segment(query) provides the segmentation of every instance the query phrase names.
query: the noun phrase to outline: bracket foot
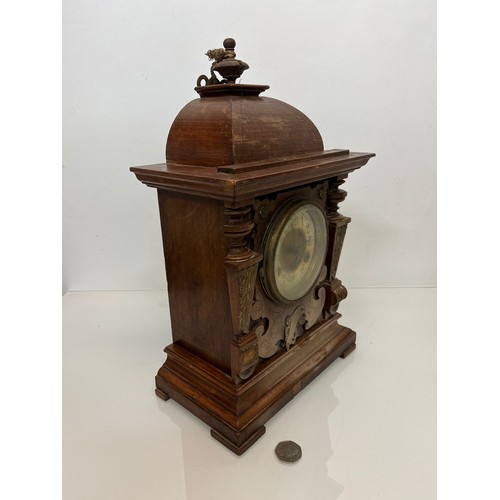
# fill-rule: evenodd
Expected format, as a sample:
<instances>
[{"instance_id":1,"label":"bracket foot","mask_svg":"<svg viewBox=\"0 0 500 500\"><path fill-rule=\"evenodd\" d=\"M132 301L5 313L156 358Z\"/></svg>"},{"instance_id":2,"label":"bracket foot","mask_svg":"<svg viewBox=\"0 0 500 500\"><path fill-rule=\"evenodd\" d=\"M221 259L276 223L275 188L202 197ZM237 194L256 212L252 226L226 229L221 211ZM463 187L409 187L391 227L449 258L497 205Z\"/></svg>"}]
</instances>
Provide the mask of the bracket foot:
<instances>
[{"instance_id":1,"label":"bracket foot","mask_svg":"<svg viewBox=\"0 0 500 500\"><path fill-rule=\"evenodd\" d=\"M156 396L157 396L161 399L165 401L166 401L171 398L167 395L167 394L160 390L161 389L156 388L155 391Z\"/></svg>"},{"instance_id":2,"label":"bracket foot","mask_svg":"<svg viewBox=\"0 0 500 500\"><path fill-rule=\"evenodd\" d=\"M344 359L355 350L357 344L353 343L339 356Z\"/></svg>"},{"instance_id":3,"label":"bracket foot","mask_svg":"<svg viewBox=\"0 0 500 500\"><path fill-rule=\"evenodd\" d=\"M244 442L239 446L230 441L224 436L214 429L211 429L211 434L213 438L214 438L229 449L234 453L239 456L241 455L257 441L265 432L265 426L261 426Z\"/></svg>"}]
</instances>

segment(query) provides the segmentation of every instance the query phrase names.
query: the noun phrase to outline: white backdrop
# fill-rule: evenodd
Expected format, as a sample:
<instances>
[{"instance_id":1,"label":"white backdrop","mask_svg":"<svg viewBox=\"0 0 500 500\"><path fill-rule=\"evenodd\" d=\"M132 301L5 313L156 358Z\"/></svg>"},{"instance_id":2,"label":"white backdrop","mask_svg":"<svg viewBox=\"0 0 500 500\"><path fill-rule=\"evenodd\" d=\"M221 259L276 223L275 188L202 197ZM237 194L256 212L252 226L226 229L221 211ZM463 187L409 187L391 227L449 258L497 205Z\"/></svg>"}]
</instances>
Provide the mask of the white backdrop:
<instances>
[{"instance_id":1,"label":"white backdrop","mask_svg":"<svg viewBox=\"0 0 500 500\"><path fill-rule=\"evenodd\" d=\"M210 48L220 47L224 38L235 37L237 57L250 64L240 83L268 84L271 88L264 94L287 102L310 116L322 135L326 149L341 148L378 154L366 166L350 175L343 187L349 194L340 211L351 218L338 275L347 286L435 286L436 112L435 2L431 0L285 0L242 2L219 0L191 2L187 0L66 0L63 4L63 280L63 290L156 289L166 287L156 191L139 183L128 167L163 162L166 137L172 121L184 104L198 96L193 89L198 75L208 73L210 64L204 53Z\"/></svg>"}]
</instances>

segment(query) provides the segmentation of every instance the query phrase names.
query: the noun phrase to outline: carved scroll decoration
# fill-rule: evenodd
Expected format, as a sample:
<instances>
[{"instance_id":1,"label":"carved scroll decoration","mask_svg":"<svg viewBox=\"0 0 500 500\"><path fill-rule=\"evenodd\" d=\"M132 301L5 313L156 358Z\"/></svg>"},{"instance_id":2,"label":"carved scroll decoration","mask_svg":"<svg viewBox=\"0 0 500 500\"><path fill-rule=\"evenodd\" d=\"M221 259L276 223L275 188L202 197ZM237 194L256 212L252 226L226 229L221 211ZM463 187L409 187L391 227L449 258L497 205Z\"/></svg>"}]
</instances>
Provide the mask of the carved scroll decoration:
<instances>
[{"instance_id":1,"label":"carved scroll decoration","mask_svg":"<svg viewBox=\"0 0 500 500\"><path fill-rule=\"evenodd\" d=\"M280 349L290 349L297 339L318 322L322 316L327 291L321 286L326 277L327 269L324 265L316 284L306 296L296 303L288 305L278 304L269 300L258 279L256 286L256 300L253 305L251 315L258 342L258 355L262 358L269 358Z\"/></svg>"},{"instance_id":2,"label":"carved scroll decoration","mask_svg":"<svg viewBox=\"0 0 500 500\"><path fill-rule=\"evenodd\" d=\"M293 312L291 315L286 318L285 322L284 341L287 352L295 342L297 338L303 331L303 327L306 322L305 316L305 312L301 304Z\"/></svg>"}]
</instances>

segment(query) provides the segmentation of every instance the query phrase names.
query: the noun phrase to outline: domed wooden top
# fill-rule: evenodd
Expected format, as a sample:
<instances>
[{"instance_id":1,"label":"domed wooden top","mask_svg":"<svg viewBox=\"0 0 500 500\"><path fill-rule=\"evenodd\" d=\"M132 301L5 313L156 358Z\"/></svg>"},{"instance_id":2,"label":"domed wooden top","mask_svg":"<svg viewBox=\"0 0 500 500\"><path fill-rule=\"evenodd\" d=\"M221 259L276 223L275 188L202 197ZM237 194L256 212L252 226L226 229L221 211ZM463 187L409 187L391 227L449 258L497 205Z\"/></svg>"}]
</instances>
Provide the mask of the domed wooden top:
<instances>
[{"instance_id":1,"label":"domed wooden top","mask_svg":"<svg viewBox=\"0 0 500 500\"><path fill-rule=\"evenodd\" d=\"M192 101L183 108L174 120L167 139L166 152L167 163L209 167L216 167L253 161L273 159L292 156L310 152L323 151L323 141L313 122L297 109L277 99L257 96L266 86L226 84L197 87L201 94L206 96Z\"/></svg>"},{"instance_id":2,"label":"domed wooden top","mask_svg":"<svg viewBox=\"0 0 500 500\"><path fill-rule=\"evenodd\" d=\"M323 151L322 139L315 125L299 110L279 100L260 96L262 92L269 88L267 85L251 85L234 83L248 67L248 64L236 58L234 38L227 38L223 42L224 48L208 50L206 54L213 62L210 71L210 77L201 75L198 79L196 90L202 98L191 101L183 108L174 120L167 139L166 158L168 165L186 165L204 167L219 167L263 160L282 158ZM217 79L216 71L222 76L222 80Z\"/></svg>"}]
</instances>

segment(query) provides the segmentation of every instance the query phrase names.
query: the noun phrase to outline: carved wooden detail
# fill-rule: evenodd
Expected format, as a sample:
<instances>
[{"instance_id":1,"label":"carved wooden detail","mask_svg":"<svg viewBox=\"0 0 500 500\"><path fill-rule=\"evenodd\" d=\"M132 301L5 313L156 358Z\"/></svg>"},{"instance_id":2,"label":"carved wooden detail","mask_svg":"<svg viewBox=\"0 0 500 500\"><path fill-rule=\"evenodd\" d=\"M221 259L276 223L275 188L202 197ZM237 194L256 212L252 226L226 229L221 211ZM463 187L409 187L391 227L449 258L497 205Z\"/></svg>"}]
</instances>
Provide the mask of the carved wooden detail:
<instances>
[{"instance_id":1,"label":"carved wooden detail","mask_svg":"<svg viewBox=\"0 0 500 500\"><path fill-rule=\"evenodd\" d=\"M224 232L227 240L228 248L226 261L238 261L251 259L255 253L251 250L249 242L249 237L252 232L254 225L251 206L247 206L242 208L225 208L224 213Z\"/></svg>"},{"instance_id":2,"label":"carved wooden detail","mask_svg":"<svg viewBox=\"0 0 500 500\"><path fill-rule=\"evenodd\" d=\"M268 358L281 349L289 349L297 339L318 322L322 315L326 294L325 288L319 286L326 276L326 268L325 266L317 281L317 285L303 298L299 301L290 305L278 304L269 300L259 281L256 285L256 300L253 305L251 318L254 322L258 343L258 353L260 358Z\"/></svg>"},{"instance_id":3,"label":"carved wooden detail","mask_svg":"<svg viewBox=\"0 0 500 500\"><path fill-rule=\"evenodd\" d=\"M256 333L252 332L244 335L234 335L231 344L231 370L233 379L236 383L246 379L251 376L259 360L258 353L258 345Z\"/></svg>"},{"instance_id":4,"label":"carved wooden detail","mask_svg":"<svg viewBox=\"0 0 500 500\"><path fill-rule=\"evenodd\" d=\"M344 287L339 279L335 279L325 283L326 299L325 301L327 305L328 313L331 314L336 313L339 303L347 297L348 293L346 288Z\"/></svg>"},{"instance_id":5,"label":"carved wooden detail","mask_svg":"<svg viewBox=\"0 0 500 500\"><path fill-rule=\"evenodd\" d=\"M332 252L330 263L329 272L329 279L331 280L335 279L337 271L341 253L346 232L348 221L342 221L337 220L330 224L330 237Z\"/></svg>"},{"instance_id":6,"label":"carved wooden detail","mask_svg":"<svg viewBox=\"0 0 500 500\"><path fill-rule=\"evenodd\" d=\"M249 377L258 363L257 340L255 333L250 331L250 322L251 310L254 299L258 262L262 259L261 255L252 250L250 236L254 228L253 213L252 205L239 208L225 207L224 212L224 232L227 242L226 271L230 295L233 330L233 337L231 343L231 374L234 381L239 382Z\"/></svg>"},{"instance_id":7,"label":"carved wooden detail","mask_svg":"<svg viewBox=\"0 0 500 500\"><path fill-rule=\"evenodd\" d=\"M328 277L324 284L326 292L326 308L328 313L332 314L337 310L339 302L347 297L347 290L336 277L339 262L345 236L346 232L347 226L351 219L339 213L339 204L347 197L347 192L339 188L344 182L347 176L338 176L330 180L328 184L327 197L327 218L329 226L329 248L327 256L328 273Z\"/></svg>"},{"instance_id":8,"label":"carved wooden detail","mask_svg":"<svg viewBox=\"0 0 500 500\"><path fill-rule=\"evenodd\" d=\"M257 269L258 264L254 264L239 271L238 270L239 292L240 300L239 315L240 329L242 333L249 333L251 310L254 298Z\"/></svg>"},{"instance_id":9,"label":"carved wooden detail","mask_svg":"<svg viewBox=\"0 0 500 500\"><path fill-rule=\"evenodd\" d=\"M339 186L342 185L347 177L347 175L343 175L334 178L330 180L328 184L327 199L327 217L330 222L339 218L343 218L343 216L338 213L339 204L347 197L347 193L345 190L339 189Z\"/></svg>"},{"instance_id":10,"label":"carved wooden detail","mask_svg":"<svg viewBox=\"0 0 500 500\"><path fill-rule=\"evenodd\" d=\"M281 304L270 300L263 287L260 279L258 279L255 288L255 301L252 308L251 316L252 324L258 340L258 353L260 358L269 358L281 350L289 350L302 335L313 326L323 319L325 302L327 292L324 287L325 280L327 276L328 267L324 266L313 288L302 298L290 304ZM310 200L326 210L326 194L328 183L323 182L297 190L281 193L274 198L265 198L255 201L254 208L256 227L255 245L258 250L263 243L266 228L272 217L287 200L293 197L298 197Z\"/></svg>"},{"instance_id":11,"label":"carved wooden detail","mask_svg":"<svg viewBox=\"0 0 500 500\"><path fill-rule=\"evenodd\" d=\"M305 311L302 305L298 305L291 315L286 318L285 322L284 341L286 350L289 351L292 346L296 341L298 337L304 330L304 326L306 322L306 318Z\"/></svg>"}]
</instances>

